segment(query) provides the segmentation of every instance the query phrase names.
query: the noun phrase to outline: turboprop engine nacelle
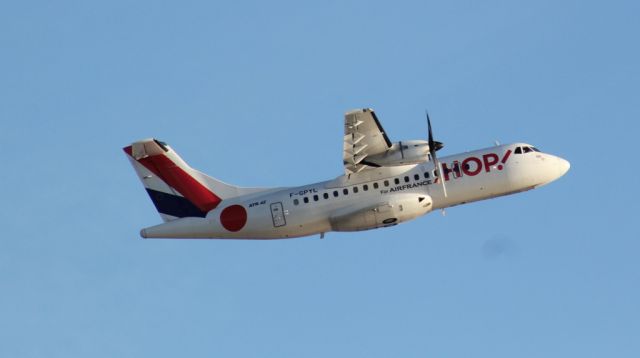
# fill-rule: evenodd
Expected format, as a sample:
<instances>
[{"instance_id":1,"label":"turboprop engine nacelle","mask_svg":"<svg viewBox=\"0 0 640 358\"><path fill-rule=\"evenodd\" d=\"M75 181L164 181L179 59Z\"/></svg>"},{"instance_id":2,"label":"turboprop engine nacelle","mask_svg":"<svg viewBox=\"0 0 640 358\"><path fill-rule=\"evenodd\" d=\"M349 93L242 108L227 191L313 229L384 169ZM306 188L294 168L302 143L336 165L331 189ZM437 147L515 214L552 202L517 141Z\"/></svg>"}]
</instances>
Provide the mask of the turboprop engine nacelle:
<instances>
[{"instance_id":1,"label":"turboprop engine nacelle","mask_svg":"<svg viewBox=\"0 0 640 358\"><path fill-rule=\"evenodd\" d=\"M394 143L388 150L382 153L366 157L365 162L369 165L373 164L379 166L396 166L423 163L428 160L429 150L428 142L423 140L412 140L408 141L402 141ZM443 147L442 143L436 142L436 151Z\"/></svg>"},{"instance_id":2,"label":"turboprop engine nacelle","mask_svg":"<svg viewBox=\"0 0 640 358\"><path fill-rule=\"evenodd\" d=\"M381 202L357 208L352 207L348 207L338 211L330 219L332 229L336 231L358 231L394 225L398 223L410 220L423 215L431 211L432 207L432 200L430 196L425 194L405 194L396 196L388 202Z\"/></svg>"}]
</instances>

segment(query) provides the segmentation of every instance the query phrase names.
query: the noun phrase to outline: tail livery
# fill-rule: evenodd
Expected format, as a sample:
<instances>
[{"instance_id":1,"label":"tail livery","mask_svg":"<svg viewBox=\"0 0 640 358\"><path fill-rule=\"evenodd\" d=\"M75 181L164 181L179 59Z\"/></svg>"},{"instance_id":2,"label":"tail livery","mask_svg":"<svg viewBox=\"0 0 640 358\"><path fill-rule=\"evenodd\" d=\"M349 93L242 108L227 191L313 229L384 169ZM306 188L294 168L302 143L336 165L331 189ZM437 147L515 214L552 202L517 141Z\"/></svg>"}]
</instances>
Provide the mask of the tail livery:
<instances>
[{"instance_id":1,"label":"tail livery","mask_svg":"<svg viewBox=\"0 0 640 358\"><path fill-rule=\"evenodd\" d=\"M226 184L202 173L192 168L175 152L166 143L153 139L145 139L123 148L156 208L165 222L185 217L205 217L208 212L218 207L223 200L251 192L257 191L257 189L245 189Z\"/></svg>"}]
</instances>

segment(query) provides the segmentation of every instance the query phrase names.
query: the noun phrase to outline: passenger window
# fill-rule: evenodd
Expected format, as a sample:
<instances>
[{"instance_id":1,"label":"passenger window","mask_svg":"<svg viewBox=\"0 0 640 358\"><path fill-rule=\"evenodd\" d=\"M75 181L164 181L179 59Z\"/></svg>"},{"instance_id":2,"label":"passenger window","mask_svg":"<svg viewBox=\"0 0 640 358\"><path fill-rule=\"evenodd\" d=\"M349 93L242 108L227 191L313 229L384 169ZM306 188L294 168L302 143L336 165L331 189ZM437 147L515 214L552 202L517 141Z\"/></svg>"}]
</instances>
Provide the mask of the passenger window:
<instances>
[{"instance_id":1,"label":"passenger window","mask_svg":"<svg viewBox=\"0 0 640 358\"><path fill-rule=\"evenodd\" d=\"M410 180L409 176L405 176L404 179L405 183L408 183Z\"/></svg>"},{"instance_id":2,"label":"passenger window","mask_svg":"<svg viewBox=\"0 0 640 358\"><path fill-rule=\"evenodd\" d=\"M420 180L420 178L419 174L415 174L414 176L414 180L416 181Z\"/></svg>"},{"instance_id":3,"label":"passenger window","mask_svg":"<svg viewBox=\"0 0 640 358\"><path fill-rule=\"evenodd\" d=\"M299 205L299 200L298 199L294 199L293 203L295 204L293 205Z\"/></svg>"},{"instance_id":4,"label":"passenger window","mask_svg":"<svg viewBox=\"0 0 640 358\"><path fill-rule=\"evenodd\" d=\"M514 152L516 154L522 154L522 150L521 147L517 147Z\"/></svg>"},{"instance_id":5,"label":"passenger window","mask_svg":"<svg viewBox=\"0 0 640 358\"><path fill-rule=\"evenodd\" d=\"M336 190L333 191L333 196L336 197L340 196L339 195L339 192Z\"/></svg>"},{"instance_id":6,"label":"passenger window","mask_svg":"<svg viewBox=\"0 0 640 358\"><path fill-rule=\"evenodd\" d=\"M387 180L384 181L384 186L387 187L389 186L389 181Z\"/></svg>"},{"instance_id":7,"label":"passenger window","mask_svg":"<svg viewBox=\"0 0 640 358\"><path fill-rule=\"evenodd\" d=\"M430 175L430 173L429 172L425 172L424 175L425 179L429 179Z\"/></svg>"},{"instance_id":8,"label":"passenger window","mask_svg":"<svg viewBox=\"0 0 640 358\"><path fill-rule=\"evenodd\" d=\"M346 195L348 195L348 189L346 188L343 189L343 194Z\"/></svg>"},{"instance_id":9,"label":"passenger window","mask_svg":"<svg viewBox=\"0 0 640 358\"><path fill-rule=\"evenodd\" d=\"M368 191L368 185L366 184L363 185L363 190L366 191Z\"/></svg>"},{"instance_id":10,"label":"passenger window","mask_svg":"<svg viewBox=\"0 0 640 358\"><path fill-rule=\"evenodd\" d=\"M319 199L318 195L314 195L313 197L314 201L318 201Z\"/></svg>"},{"instance_id":11,"label":"passenger window","mask_svg":"<svg viewBox=\"0 0 640 358\"><path fill-rule=\"evenodd\" d=\"M523 147L524 153L527 153L532 152L531 148L527 147Z\"/></svg>"},{"instance_id":12,"label":"passenger window","mask_svg":"<svg viewBox=\"0 0 640 358\"><path fill-rule=\"evenodd\" d=\"M324 199L329 199L329 195L326 191L323 195Z\"/></svg>"},{"instance_id":13,"label":"passenger window","mask_svg":"<svg viewBox=\"0 0 640 358\"><path fill-rule=\"evenodd\" d=\"M358 193L359 190L357 186L354 186L353 189L353 193Z\"/></svg>"},{"instance_id":14,"label":"passenger window","mask_svg":"<svg viewBox=\"0 0 640 358\"><path fill-rule=\"evenodd\" d=\"M304 203L309 203L309 201L308 197L304 197L303 199Z\"/></svg>"},{"instance_id":15,"label":"passenger window","mask_svg":"<svg viewBox=\"0 0 640 358\"><path fill-rule=\"evenodd\" d=\"M376 182L373 183L373 188L376 189L380 188L379 187L379 184Z\"/></svg>"},{"instance_id":16,"label":"passenger window","mask_svg":"<svg viewBox=\"0 0 640 358\"><path fill-rule=\"evenodd\" d=\"M400 179L399 178L395 178L394 181L394 182L397 186L400 182Z\"/></svg>"}]
</instances>

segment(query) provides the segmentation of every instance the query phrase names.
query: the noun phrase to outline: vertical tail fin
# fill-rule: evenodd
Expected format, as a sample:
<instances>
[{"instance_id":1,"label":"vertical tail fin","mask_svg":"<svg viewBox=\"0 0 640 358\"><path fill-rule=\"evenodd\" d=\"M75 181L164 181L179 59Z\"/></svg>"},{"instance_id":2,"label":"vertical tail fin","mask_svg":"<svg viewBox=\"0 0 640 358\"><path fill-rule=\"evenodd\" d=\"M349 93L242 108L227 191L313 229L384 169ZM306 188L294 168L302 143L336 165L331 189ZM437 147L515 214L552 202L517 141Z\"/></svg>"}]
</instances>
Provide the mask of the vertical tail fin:
<instances>
[{"instance_id":1,"label":"vertical tail fin","mask_svg":"<svg viewBox=\"0 0 640 358\"><path fill-rule=\"evenodd\" d=\"M241 188L227 184L206 175L192 168L175 152L166 143L153 139L140 140L123 149L134 168L156 208L165 222L184 217L205 217L208 212L214 209L225 199L241 195L262 191L265 189L251 188Z\"/></svg>"}]
</instances>

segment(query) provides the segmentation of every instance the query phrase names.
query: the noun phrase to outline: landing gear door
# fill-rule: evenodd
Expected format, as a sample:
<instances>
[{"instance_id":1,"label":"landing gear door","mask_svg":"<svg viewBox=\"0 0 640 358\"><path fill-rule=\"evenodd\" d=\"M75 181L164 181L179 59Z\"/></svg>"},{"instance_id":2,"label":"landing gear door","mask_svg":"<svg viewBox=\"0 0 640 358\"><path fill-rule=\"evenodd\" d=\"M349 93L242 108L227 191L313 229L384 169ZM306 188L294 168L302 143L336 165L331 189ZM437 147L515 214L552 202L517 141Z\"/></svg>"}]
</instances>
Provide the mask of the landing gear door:
<instances>
[{"instance_id":1,"label":"landing gear door","mask_svg":"<svg viewBox=\"0 0 640 358\"><path fill-rule=\"evenodd\" d=\"M272 203L270 206L273 223L274 227L278 227L285 226L286 224L282 202L275 202L277 203Z\"/></svg>"}]
</instances>

